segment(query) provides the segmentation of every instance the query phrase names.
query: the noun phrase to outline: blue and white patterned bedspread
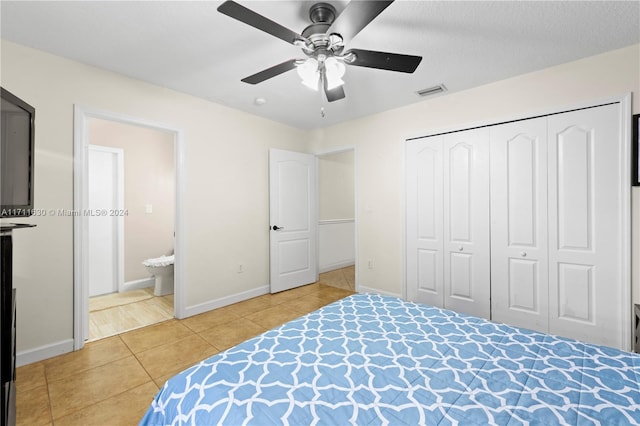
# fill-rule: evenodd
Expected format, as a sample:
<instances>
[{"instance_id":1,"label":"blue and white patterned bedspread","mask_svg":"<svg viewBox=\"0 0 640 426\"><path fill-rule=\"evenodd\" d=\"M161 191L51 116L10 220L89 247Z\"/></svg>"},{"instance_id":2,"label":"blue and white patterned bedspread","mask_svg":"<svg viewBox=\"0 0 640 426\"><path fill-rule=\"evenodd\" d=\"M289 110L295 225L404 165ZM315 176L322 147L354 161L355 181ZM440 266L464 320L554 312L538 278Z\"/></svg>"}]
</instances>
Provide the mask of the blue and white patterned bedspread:
<instances>
[{"instance_id":1,"label":"blue and white patterned bedspread","mask_svg":"<svg viewBox=\"0 0 640 426\"><path fill-rule=\"evenodd\" d=\"M158 393L140 424L251 425L281 424L300 425L322 424L339 425L400 424L419 425L479 424L517 425L526 424L615 425L640 424L640 355L503 325L441 309L378 295L355 295L343 299L207 359L170 379Z\"/></svg>"}]
</instances>

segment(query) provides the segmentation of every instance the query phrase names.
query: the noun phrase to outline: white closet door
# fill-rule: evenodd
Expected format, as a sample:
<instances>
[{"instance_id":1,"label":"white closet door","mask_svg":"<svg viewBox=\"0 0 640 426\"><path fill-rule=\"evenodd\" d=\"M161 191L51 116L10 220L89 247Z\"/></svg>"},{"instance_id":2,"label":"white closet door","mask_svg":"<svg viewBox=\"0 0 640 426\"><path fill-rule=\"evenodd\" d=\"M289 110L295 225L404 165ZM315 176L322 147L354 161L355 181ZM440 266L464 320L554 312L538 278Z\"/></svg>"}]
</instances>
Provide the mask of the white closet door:
<instances>
[{"instance_id":1,"label":"white closet door","mask_svg":"<svg viewBox=\"0 0 640 426\"><path fill-rule=\"evenodd\" d=\"M443 278L443 212L442 135L408 142L406 148L406 184L407 198L406 202L407 288L407 296L409 300L428 304L439 307L444 307Z\"/></svg>"},{"instance_id":2,"label":"white closet door","mask_svg":"<svg viewBox=\"0 0 640 426\"><path fill-rule=\"evenodd\" d=\"M490 246L489 195L489 128L482 128L473 130L451 133L444 136L443 143L443 166L444 202L443 207L444 229L444 306L449 309L489 319L490 315Z\"/></svg>"},{"instance_id":3,"label":"white closet door","mask_svg":"<svg viewBox=\"0 0 640 426\"><path fill-rule=\"evenodd\" d=\"M547 118L538 118L491 127L491 292L492 320L544 332L548 332L548 295L547 212Z\"/></svg>"},{"instance_id":4,"label":"white closet door","mask_svg":"<svg viewBox=\"0 0 640 426\"><path fill-rule=\"evenodd\" d=\"M621 147L619 105L616 104L555 115L548 118L549 160L549 210L550 332L596 343L617 347L624 347L623 322L631 320L622 316L624 308L622 292L629 289L622 283L621 242L623 225L620 213L623 205L621 185L628 184L620 179L624 156Z\"/></svg>"}]
</instances>

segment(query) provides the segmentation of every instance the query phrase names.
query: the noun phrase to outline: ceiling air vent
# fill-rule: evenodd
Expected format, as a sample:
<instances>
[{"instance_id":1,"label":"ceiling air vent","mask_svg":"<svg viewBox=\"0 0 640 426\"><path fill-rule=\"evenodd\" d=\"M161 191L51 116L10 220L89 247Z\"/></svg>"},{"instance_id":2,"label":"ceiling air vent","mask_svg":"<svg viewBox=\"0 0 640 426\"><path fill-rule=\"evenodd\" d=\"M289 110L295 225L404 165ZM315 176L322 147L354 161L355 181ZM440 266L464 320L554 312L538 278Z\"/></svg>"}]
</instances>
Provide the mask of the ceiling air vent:
<instances>
[{"instance_id":1,"label":"ceiling air vent","mask_svg":"<svg viewBox=\"0 0 640 426\"><path fill-rule=\"evenodd\" d=\"M416 92L419 96L424 97L433 95L447 91L447 89L444 84L440 84L435 86L420 90Z\"/></svg>"}]
</instances>

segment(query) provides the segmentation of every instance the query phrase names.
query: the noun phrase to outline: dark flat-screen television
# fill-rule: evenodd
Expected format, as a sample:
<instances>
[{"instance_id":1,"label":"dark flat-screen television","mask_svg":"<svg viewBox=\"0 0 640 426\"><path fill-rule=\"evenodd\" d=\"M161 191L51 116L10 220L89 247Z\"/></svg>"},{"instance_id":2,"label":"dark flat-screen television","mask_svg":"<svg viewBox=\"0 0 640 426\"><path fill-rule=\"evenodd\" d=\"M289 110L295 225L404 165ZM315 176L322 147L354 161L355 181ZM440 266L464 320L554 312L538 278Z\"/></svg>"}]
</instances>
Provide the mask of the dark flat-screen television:
<instances>
[{"instance_id":1,"label":"dark flat-screen television","mask_svg":"<svg viewBox=\"0 0 640 426\"><path fill-rule=\"evenodd\" d=\"M1 95L0 150L0 218L32 216L34 207L34 131L35 109L24 101L3 88L0 88Z\"/></svg>"}]
</instances>

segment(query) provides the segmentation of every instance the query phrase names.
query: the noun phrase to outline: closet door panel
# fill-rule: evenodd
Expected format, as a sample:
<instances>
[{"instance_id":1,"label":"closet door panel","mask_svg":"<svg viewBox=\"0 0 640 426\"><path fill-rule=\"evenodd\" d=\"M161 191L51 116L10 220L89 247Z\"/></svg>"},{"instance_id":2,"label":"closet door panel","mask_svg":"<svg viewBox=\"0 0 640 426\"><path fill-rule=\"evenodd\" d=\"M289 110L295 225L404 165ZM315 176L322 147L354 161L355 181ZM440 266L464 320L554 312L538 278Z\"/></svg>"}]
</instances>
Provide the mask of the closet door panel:
<instances>
[{"instance_id":1,"label":"closet door panel","mask_svg":"<svg viewBox=\"0 0 640 426\"><path fill-rule=\"evenodd\" d=\"M548 121L549 157L549 230L550 294L550 332L605 345L622 347L625 338L622 334L623 313L623 291L628 289L622 282L620 253L623 224L621 223L622 183L620 171L624 157L621 146L619 105L615 104L549 116Z\"/></svg>"},{"instance_id":2,"label":"closet door panel","mask_svg":"<svg viewBox=\"0 0 640 426\"><path fill-rule=\"evenodd\" d=\"M406 180L407 199L406 203L407 285L407 296L409 300L425 303L443 308L443 258L442 199L442 136L436 136L406 143Z\"/></svg>"},{"instance_id":3,"label":"closet door panel","mask_svg":"<svg viewBox=\"0 0 640 426\"><path fill-rule=\"evenodd\" d=\"M444 306L449 309L485 318L490 318L489 193L489 129L483 128L444 135L443 143L444 203L443 207L444 227Z\"/></svg>"},{"instance_id":4,"label":"closet door panel","mask_svg":"<svg viewBox=\"0 0 640 426\"><path fill-rule=\"evenodd\" d=\"M538 118L491 127L491 289L492 319L498 321L544 332L548 332L548 273L547 250L547 118Z\"/></svg>"}]
</instances>

